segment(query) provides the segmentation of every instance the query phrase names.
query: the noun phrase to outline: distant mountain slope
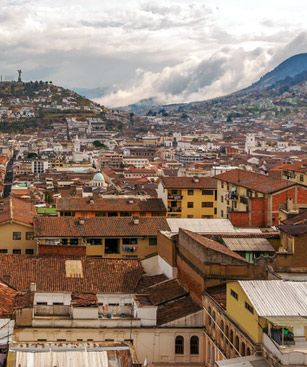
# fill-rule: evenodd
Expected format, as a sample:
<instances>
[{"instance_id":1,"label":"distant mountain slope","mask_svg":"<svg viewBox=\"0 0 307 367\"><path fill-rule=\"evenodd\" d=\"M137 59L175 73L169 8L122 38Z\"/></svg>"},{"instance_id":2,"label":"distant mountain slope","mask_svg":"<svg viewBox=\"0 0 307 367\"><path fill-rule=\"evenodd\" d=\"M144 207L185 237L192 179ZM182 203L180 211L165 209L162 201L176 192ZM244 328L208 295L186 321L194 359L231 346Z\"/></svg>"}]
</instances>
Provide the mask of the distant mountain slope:
<instances>
[{"instance_id":1,"label":"distant mountain slope","mask_svg":"<svg viewBox=\"0 0 307 367\"><path fill-rule=\"evenodd\" d=\"M301 54L295 55L287 59L271 71L266 74L257 82L251 86L246 90L263 89L272 86L276 83L290 77L292 78L303 73L307 71L307 53L303 53Z\"/></svg>"}]
</instances>

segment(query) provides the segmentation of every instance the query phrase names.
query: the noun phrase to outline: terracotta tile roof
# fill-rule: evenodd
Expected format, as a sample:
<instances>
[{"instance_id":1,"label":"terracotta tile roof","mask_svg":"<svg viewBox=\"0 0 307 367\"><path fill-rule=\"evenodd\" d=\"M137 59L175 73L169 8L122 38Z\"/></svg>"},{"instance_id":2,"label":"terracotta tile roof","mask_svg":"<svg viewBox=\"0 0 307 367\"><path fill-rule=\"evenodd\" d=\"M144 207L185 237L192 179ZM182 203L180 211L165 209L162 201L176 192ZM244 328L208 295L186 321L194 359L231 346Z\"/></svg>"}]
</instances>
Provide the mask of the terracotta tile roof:
<instances>
[{"instance_id":1,"label":"terracotta tile roof","mask_svg":"<svg viewBox=\"0 0 307 367\"><path fill-rule=\"evenodd\" d=\"M18 292L14 289L13 289L6 284L0 281L0 318L8 316L12 314L14 307L14 300L17 293Z\"/></svg>"},{"instance_id":2,"label":"terracotta tile roof","mask_svg":"<svg viewBox=\"0 0 307 367\"><path fill-rule=\"evenodd\" d=\"M216 181L214 178L208 177L199 177L195 178L191 177L162 177L161 180L164 187L168 189L216 189L217 185Z\"/></svg>"},{"instance_id":3,"label":"terracotta tile roof","mask_svg":"<svg viewBox=\"0 0 307 367\"><path fill-rule=\"evenodd\" d=\"M61 198L57 200L57 210L60 211L113 211L120 212L118 211L127 212L166 212L166 209L163 203L162 199L154 198L149 198L145 200L138 199L132 198L134 199L115 197L117 198L97 198L93 200L86 198L73 198L69 197L67 198Z\"/></svg>"},{"instance_id":4,"label":"terracotta tile roof","mask_svg":"<svg viewBox=\"0 0 307 367\"><path fill-rule=\"evenodd\" d=\"M137 294L138 292L139 294L148 292L148 289L149 287L164 281L168 279L164 274L155 275L151 276L147 275L144 274L140 280L140 281L136 290Z\"/></svg>"},{"instance_id":5,"label":"terracotta tile roof","mask_svg":"<svg viewBox=\"0 0 307 367\"><path fill-rule=\"evenodd\" d=\"M274 178L257 173L243 170L236 169L229 171L225 172L214 177L217 178L216 179L230 183L234 185L244 187L248 189L263 193L272 193L295 185L295 183L280 179Z\"/></svg>"},{"instance_id":6,"label":"terracotta tile roof","mask_svg":"<svg viewBox=\"0 0 307 367\"><path fill-rule=\"evenodd\" d=\"M34 229L35 237L39 238L42 237L111 237L132 236L156 236L159 230L170 230L166 220L164 217L143 217L139 218L139 224L134 224L132 218L128 217L101 217L80 219L75 217L37 217L34 218Z\"/></svg>"},{"instance_id":7,"label":"terracotta tile roof","mask_svg":"<svg viewBox=\"0 0 307 367\"><path fill-rule=\"evenodd\" d=\"M198 304L194 302L190 296L186 296L176 300L168 302L158 307L157 316L157 324L162 325L167 323L187 316L197 312L203 309Z\"/></svg>"},{"instance_id":8,"label":"terracotta tile roof","mask_svg":"<svg viewBox=\"0 0 307 367\"><path fill-rule=\"evenodd\" d=\"M278 227L282 233L283 232L293 236L298 236L302 235L307 234L307 221L306 223L300 224L289 224L279 225Z\"/></svg>"},{"instance_id":9,"label":"terracotta tile roof","mask_svg":"<svg viewBox=\"0 0 307 367\"><path fill-rule=\"evenodd\" d=\"M200 245L205 247L210 250L212 250L242 261L243 262L247 262L246 260L225 246L215 241L202 236L202 235L186 230L182 229L180 229L179 236L179 241L180 239L180 232L183 232L195 241L199 243Z\"/></svg>"},{"instance_id":10,"label":"terracotta tile roof","mask_svg":"<svg viewBox=\"0 0 307 367\"><path fill-rule=\"evenodd\" d=\"M35 282L37 291L56 292L62 292L97 293L101 292L118 293L134 293L141 278L143 273L143 269L139 261L135 260L107 259L82 257L76 260L76 257L50 256L38 257L22 255L0 255L0 280L4 281L12 287L20 291L24 291L28 290L31 282ZM79 266L71 269L72 275L68 270L68 261L76 261Z\"/></svg>"},{"instance_id":11,"label":"terracotta tile roof","mask_svg":"<svg viewBox=\"0 0 307 367\"><path fill-rule=\"evenodd\" d=\"M34 303L34 292L28 291L26 292L18 292L14 300L14 309L28 308L32 308Z\"/></svg>"},{"instance_id":12,"label":"terracotta tile roof","mask_svg":"<svg viewBox=\"0 0 307 367\"><path fill-rule=\"evenodd\" d=\"M0 213L0 223L4 223L10 221L14 221L30 225L33 223L33 218L35 214L35 208L32 203L18 198L13 196L5 200L3 206L2 210Z\"/></svg>"},{"instance_id":13,"label":"terracotta tile roof","mask_svg":"<svg viewBox=\"0 0 307 367\"><path fill-rule=\"evenodd\" d=\"M293 217L288 219L283 222L285 224L307 224L307 209L302 212L298 214Z\"/></svg>"},{"instance_id":14,"label":"terracotta tile roof","mask_svg":"<svg viewBox=\"0 0 307 367\"><path fill-rule=\"evenodd\" d=\"M148 296L150 300L153 305L160 305L174 299L187 295L188 293L179 283L177 279L171 279L173 280L168 280L164 282L160 283L149 288L149 294Z\"/></svg>"}]
</instances>

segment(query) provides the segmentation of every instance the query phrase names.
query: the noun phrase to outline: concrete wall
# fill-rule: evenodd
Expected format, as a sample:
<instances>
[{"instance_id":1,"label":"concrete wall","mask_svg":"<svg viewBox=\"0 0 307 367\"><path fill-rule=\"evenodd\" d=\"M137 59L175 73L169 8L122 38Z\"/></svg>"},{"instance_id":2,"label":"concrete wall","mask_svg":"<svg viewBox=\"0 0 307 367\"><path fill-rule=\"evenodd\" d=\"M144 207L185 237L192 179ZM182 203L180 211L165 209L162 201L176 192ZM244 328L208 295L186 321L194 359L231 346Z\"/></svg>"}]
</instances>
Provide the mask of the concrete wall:
<instances>
[{"instance_id":1,"label":"concrete wall","mask_svg":"<svg viewBox=\"0 0 307 367\"><path fill-rule=\"evenodd\" d=\"M104 341L108 340L121 341L125 341L132 340L135 347L137 358L141 364L146 359L149 365L153 363L200 363L204 361L203 332L202 328L170 328L131 328L101 329L79 328L70 329L58 328L30 328L16 329L14 339L18 342L33 342L41 340L52 341L56 341L60 339L68 341ZM190 355L190 339L193 335L198 336L200 349L198 355ZM184 336L184 354L180 355L175 355L175 338L179 335Z\"/></svg>"}]
</instances>

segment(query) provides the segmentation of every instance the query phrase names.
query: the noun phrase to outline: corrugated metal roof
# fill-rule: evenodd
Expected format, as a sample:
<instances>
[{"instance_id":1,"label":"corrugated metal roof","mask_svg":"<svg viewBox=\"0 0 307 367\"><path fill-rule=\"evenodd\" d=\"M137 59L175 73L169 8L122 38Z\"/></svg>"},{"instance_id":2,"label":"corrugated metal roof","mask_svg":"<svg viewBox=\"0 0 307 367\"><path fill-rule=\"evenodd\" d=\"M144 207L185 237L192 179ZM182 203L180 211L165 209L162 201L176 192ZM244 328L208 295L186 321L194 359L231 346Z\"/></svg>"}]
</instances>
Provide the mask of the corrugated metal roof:
<instances>
[{"instance_id":1,"label":"corrugated metal roof","mask_svg":"<svg viewBox=\"0 0 307 367\"><path fill-rule=\"evenodd\" d=\"M268 240L264 238L224 238L223 236L223 241L228 248L234 251L249 251L270 252L274 252L274 249Z\"/></svg>"},{"instance_id":2,"label":"corrugated metal roof","mask_svg":"<svg viewBox=\"0 0 307 367\"><path fill-rule=\"evenodd\" d=\"M202 219L170 218L166 218L167 222L170 228L171 232L178 233L180 228L188 230L193 232L200 233L228 233L226 232L234 233L236 232L231 222L227 219Z\"/></svg>"},{"instance_id":3,"label":"corrugated metal roof","mask_svg":"<svg viewBox=\"0 0 307 367\"><path fill-rule=\"evenodd\" d=\"M253 281L239 281L239 283L249 299L252 305L255 309L258 315L263 317L276 316L307 316L307 282L290 282L279 280L255 280Z\"/></svg>"}]
</instances>

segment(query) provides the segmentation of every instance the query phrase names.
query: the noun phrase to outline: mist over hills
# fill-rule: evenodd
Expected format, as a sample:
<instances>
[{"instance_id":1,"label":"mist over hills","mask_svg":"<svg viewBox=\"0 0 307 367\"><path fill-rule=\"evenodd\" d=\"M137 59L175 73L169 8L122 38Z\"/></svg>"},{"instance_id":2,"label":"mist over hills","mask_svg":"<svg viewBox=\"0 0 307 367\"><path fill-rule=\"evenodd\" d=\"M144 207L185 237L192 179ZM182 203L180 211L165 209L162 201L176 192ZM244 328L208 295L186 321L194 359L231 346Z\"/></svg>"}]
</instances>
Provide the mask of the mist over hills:
<instances>
[{"instance_id":1,"label":"mist over hills","mask_svg":"<svg viewBox=\"0 0 307 367\"><path fill-rule=\"evenodd\" d=\"M154 111L159 111L162 107L168 111L172 111L180 109L200 111L207 108L209 106L235 104L249 103L252 100L256 100L281 96L284 93L291 89L292 93L297 93L292 90L296 85L298 90L303 89L304 94L304 84L307 80L307 53L301 53L293 56L285 60L271 71L262 76L257 82L246 88L225 96L219 97L212 99L194 102L173 104L169 105L160 105L154 97L139 102L122 108L124 110L133 112L139 114L146 114L149 110Z\"/></svg>"}]
</instances>

